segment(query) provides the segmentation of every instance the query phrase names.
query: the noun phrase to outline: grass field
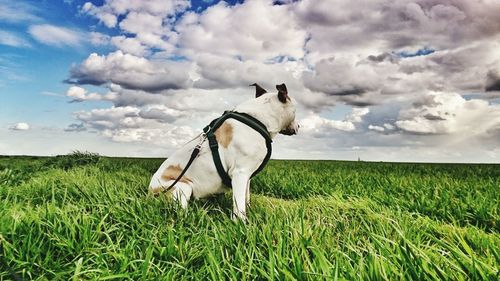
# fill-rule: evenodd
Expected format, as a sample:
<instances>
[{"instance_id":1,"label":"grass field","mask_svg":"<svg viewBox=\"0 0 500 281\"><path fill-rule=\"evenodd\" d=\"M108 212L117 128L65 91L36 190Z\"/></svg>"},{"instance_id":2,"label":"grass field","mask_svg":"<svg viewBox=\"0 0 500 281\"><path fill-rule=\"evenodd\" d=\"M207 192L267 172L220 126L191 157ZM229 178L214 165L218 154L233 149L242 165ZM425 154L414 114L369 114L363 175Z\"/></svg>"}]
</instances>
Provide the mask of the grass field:
<instances>
[{"instance_id":1,"label":"grass field","mask_svg":"<svg viewBox=\"0 0 500 281\"><path fill-rule=\"evenodd\" d=\"M500 260L500 228L499 215L500 187L500 165L416 164L400 164L328 161L271 161L264 171L252 181L252 204L248 212L250 221L246 224L230 220L231 199L229 195L191 203L188 212L177 209L166 196L155 198L148 196L146 187L152 174L163 160L156 159L105 158L87 154L76 154L71 156L47 158L27 157L0 157L0 280L14 279L81 280L95 279L166 280L198 279L227 280L252 280L256 279L303 280L345 279L350 280L498 280Z\"/></svg>"}]
</instances>

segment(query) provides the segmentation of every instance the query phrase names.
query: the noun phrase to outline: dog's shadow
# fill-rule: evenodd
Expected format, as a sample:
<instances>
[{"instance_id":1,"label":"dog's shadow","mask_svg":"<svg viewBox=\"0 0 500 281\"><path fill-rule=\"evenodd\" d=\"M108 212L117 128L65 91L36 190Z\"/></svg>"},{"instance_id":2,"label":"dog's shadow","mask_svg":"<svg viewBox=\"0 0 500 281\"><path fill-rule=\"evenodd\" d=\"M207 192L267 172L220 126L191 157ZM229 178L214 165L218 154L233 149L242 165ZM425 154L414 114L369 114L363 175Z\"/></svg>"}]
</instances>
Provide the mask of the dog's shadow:
<instances>
[{"instance_id":1,"label":"dog's shadow","mask_svg":"<svg viewBox=\"0 0 500 281\"><path fill-rule=\"evenodd\" d=\"M162 212L176 218L180 216L196 213L203 213L213 218L217 217L222 218L227 217L231 217L232 213L232 193L227 193L225 194L220 194L201 199L194 200L190 200L187 209L183 210L170 196L155 196L156 198L163 202L162 207Z\"/></svg>"},{"instance_id":2,"label":"dog's shadow","mask_svg":"<svg viewBox=\"0 0 500 281\"><path fill-rule=\"evenodd\" d=\"M204 210L208 215L213 216L222 215L226 216L230 216L232 212L232 197L231 192L227 194L222 194L216 195L201 199L195 200L190 201L191 208L192 207Z\"/></svg>"}]
</instances>

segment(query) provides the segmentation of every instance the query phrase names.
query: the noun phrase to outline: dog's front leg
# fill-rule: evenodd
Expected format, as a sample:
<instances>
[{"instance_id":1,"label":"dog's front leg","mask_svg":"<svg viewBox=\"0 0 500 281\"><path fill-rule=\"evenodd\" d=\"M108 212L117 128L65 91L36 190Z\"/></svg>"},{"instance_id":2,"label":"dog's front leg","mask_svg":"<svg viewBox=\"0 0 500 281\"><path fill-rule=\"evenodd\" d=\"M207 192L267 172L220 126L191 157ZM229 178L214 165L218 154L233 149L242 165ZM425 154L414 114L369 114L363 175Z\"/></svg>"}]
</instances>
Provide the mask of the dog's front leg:
<instances>
[{"instance_id":1,"label":"dog's front leg","mask_svg":"<svg viewBox=\"0 0 500 281\"><path fill-rule=\"evenodd\" d=\"M233 219L236 218L243 219L241 220L246 221L246 199L247 187L249 183L250 174L245 171L236 171L233 175L232 181L233 195Z\"/></svg>"},{"instance_id":2,"label":"dog's front leg","mask_svg":"<svg viewBox=\"0 0 500 281\"><path fill-rule=\"evenodd\" d=\"M246 189L245 200L247 207L250 205L250 184L251 180L248 180Z\"/></svg>"}]
</instances>

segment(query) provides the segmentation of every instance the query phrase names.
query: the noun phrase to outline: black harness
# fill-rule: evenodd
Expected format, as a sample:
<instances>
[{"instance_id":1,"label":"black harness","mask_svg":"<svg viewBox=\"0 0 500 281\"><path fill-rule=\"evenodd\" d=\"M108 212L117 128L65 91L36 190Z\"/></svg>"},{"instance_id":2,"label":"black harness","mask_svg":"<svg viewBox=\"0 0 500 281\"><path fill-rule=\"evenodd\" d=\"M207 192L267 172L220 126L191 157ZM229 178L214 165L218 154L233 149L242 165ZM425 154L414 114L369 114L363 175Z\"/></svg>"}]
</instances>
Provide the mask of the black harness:
<instances>
[{"instance_id":1,"label":"black harness","mask_svg":"<svg viewBox=\"0 0 500 281\"><path fill-rule=\"evenodd\" d=\"M183 170L174 182L169 187L164 188L164 192L170 190L183 176L199 153L202 144L206 138L209 142L209 146L211 150L213 160L218 173L222 180L223 184L228 187L232 187L231 179L227 172L224 168L222 164L219 152L219 146L215 134L216 130L222 125L225 120L232 118L237 120L257 131L257 132L263 136L266 142L267 153L262 163L251 176L252 177L259 173L265 166L271 157L272 149L272 145L271 147L272 140L266 127L264 124L255 118L247 114L234 111L225 111L221 117L215 119L207 126L203 130L202 140L194 149L188 162Z\"/></svg>"}]
</instances>

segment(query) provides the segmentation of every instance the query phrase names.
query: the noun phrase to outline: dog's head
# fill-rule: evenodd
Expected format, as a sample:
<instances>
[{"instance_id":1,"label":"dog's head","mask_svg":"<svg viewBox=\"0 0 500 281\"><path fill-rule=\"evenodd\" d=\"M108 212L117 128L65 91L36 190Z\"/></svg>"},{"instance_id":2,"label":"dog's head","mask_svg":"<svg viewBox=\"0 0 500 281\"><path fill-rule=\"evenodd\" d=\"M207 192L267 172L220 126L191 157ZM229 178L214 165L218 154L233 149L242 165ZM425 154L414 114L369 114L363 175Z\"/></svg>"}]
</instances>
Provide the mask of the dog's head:
<instances>
[{"instance_id":1,"label":"dog's head","mask_svg":"<svg viewBox=\"0 0 500 281\"><path fill-rule=\"evenodd\" d=\"M256 98L266 98L266 102L269 102L272 109L279 118L280 127L278 132L281 134L288 135L292 135L297 134L299 127L298 123L295 120L295 102L288 94L287 86L283 83L275 86L279 93L273 94L269 92L268 94L266 90L256 83L249 86L256 86Z\"/></svg>"}]
</instances>

